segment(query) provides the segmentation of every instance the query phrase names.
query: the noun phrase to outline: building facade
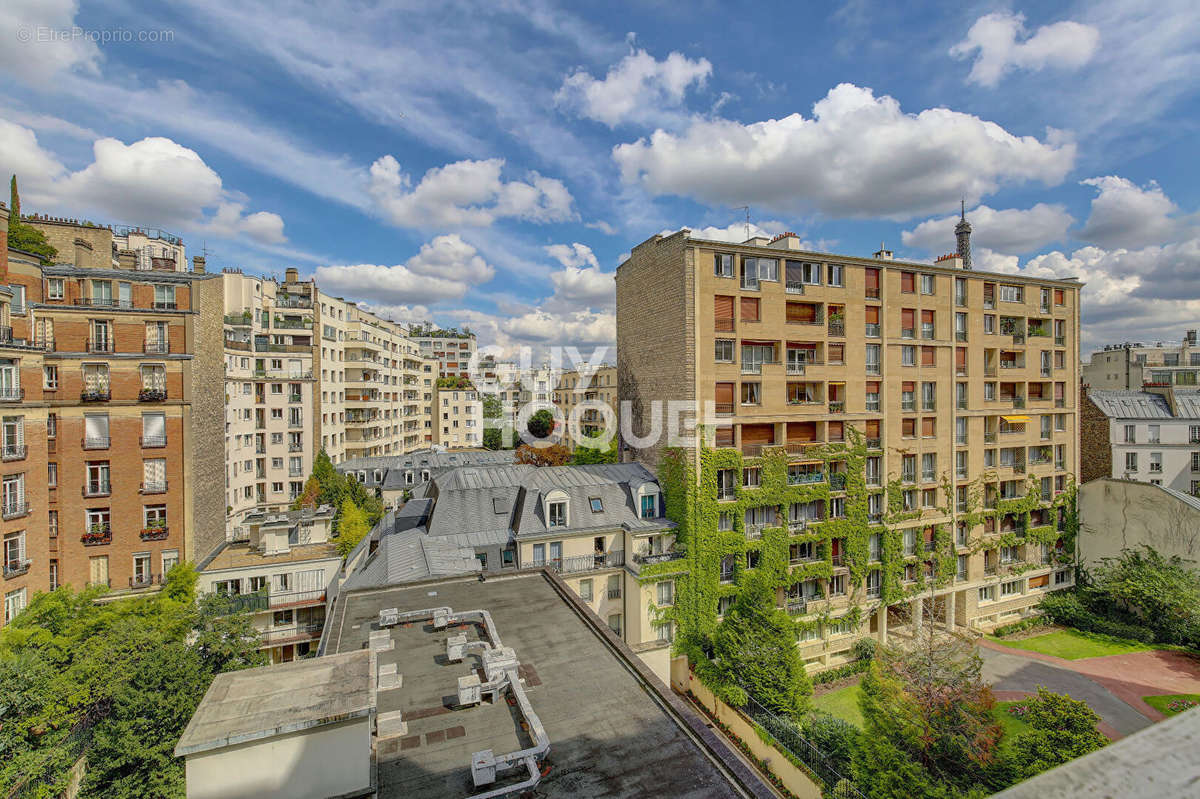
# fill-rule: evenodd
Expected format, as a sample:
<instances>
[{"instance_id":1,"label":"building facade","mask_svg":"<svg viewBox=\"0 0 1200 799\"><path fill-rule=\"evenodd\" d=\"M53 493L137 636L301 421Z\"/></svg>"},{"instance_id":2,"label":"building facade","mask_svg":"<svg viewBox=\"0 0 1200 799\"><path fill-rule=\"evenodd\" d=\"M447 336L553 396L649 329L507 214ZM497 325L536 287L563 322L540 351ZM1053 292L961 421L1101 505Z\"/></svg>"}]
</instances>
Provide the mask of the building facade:
<instances>
[{"instance_id":1,"label":"building facade","mask_svg":"<svg viewBox=\"0 0 1200 799\"><path fill-rule=\"evenodd\" d=\"M1148 386L1142 391L1107 390L1088 389L1084 391L1081 410L1081 437L1082 444L1081 482L1102 478L1114 478L1146 482L1200 497L1200 390L1165 386Z\"/></svg>"},{"instance_id":2,"label":"building facade","mask_svg":"<svg viewBox=\"0 0 1200 799\"><path fill-rule=\"evenodd\" d=\"M436 329L414 326L410 331L410 337L419 344L423 358L437 361L438 376L472 378L469 364L477 349L476 335L470 332L453 329Z\"/></svg>"},{"instance_id":3,"label":"building facade","mask_svg":"<svg viewBox=\"0 0 1200 799\"><path fill-rule=\"evenodd\" d=\"M73 262L42 266L35 257L4 247L3 282L7 287L7 328L0 336L12 354L0 366L5 401L4 514L6 619L36 592L65 584L98 584L129 592L159 586L166 571L175 563L224 538L224 519L219 515L223 451L197 444L221 440L220 372L221 282L206 273L200 257L191 273L168 269L139 269L132 258L87 260L87 253L113 252L110 229L81 225ZM66 222L55 225L56 235L63 239ZM197 396L197 386L208 386L209 397Z\"/></svg>"},{"instance_id":4,"label":"building facade","mask_svg":"<svg viewBox=\"0 0 1200 799\"><path fill-rule=\"evenodd\" d=\"M434 444L447 449L472 448L483 446L483 404L480 395L470 382L447 385L435 385L432 407L434 430Z\"/></svg>"},{"instance_id":5,"label":"building facade","mask_svg":"<svg viewBox=\"0 0 1200 799\"><path fill-rule=\"evenodd\" d=\"M985 627L1030 611L1046 590L1069 583L1078 426L1079 283L990 274L964 269L961 254L927 264L897 262L883 249L872 259L804 252L793 235L734 244L693 239L687 230L639 244L617 271L618 396L630 403L632 434L645 437L669 402L696 402L709 443L669 448L664 435L628 448L627 454L659 471L668 497L691 478L702 486L691 514L680 504L671 518L692 521L679 532L688 543L691 588L700 602L681 622L681 629L702 635L710 630L753 569L769 576L779 602L796 620L803 656L818 667L840 663L855 638L871 633L886 638L888 623L920 624L931 613L948 626Z\"/></svg>"},{"instance_id":6,"label":"building facade","mask_svg":"<svg viewBox=\"0 0 1200 799\"><path fill-rule=\"evenodd\" d=\"M1137 391L1148 385L1194 387L1200 385L1200 348L1197 341L1197 330L1188 330L1181 342L1166 344L1158 341L1153 347L1135 343L1109 345L1091 355L1090 361L1082 366L1082 382L1093 389Z\"/></svg>"},{"instance_id":7,"label":"building facade","mask_svg":"<svg viewBox=\"0 0 1200 799\"><path fill-rule=\"evenodd\" d=\"M619 425L619 405L617 391L617 370L615 366L603 364L593 369L587 366L563 372L555 385L552 397L566 427L568 441L572 444L585 438L602 434L608 426L614 437L618 435ZM593 406L597 403L607 406L613 411L611 418L605 416L603 411ZM580 409L580 403L589 403Z\"/></svg>"}]
</instances>

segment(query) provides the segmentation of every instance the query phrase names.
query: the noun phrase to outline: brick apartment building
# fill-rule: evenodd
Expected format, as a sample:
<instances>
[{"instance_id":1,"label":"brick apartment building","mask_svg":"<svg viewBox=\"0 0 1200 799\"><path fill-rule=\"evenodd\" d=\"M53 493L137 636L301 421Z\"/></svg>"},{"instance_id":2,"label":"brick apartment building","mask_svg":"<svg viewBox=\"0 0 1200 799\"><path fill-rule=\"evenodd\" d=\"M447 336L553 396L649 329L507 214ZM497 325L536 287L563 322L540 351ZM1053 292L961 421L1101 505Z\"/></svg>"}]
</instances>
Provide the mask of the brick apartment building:
<instances>
[{"instance_id":1,"label":"brick apartment building","mask_svg":"<svg viewBox=\"0 0 1200 799\"><path fill-rule=\"evenodd\" d=\"M968 224L959 222L959 253L931 264L896 262L885 249L868 258L805 252L794 234L736 244L696 239L686 230L640 243L617 271L618 395L631 403L633 430L639 436L650 430L652 403L687 399L713 412L710 448L683 450L685 460L701 483L693 529L681 529L698 606L694 618L682 619L681 631L714 623L755 568L772 580L779 605L796 618L805 660L822 668L842 661L856 637L887 634L888 623L919 623L932 612L949 625L984 627L1022 615L1050 588L1070 584L1069 513L1078 466L1079 283L971 270ZM665 464L662 440L624 453L654 468Z\"/></svg>"},{"instance_id":2,"label":"brick apartment building","mask_svg":"<svg viewBox=\"0 0 1200 799\"><path fill-rule=\"evenodd\" d=\"M221 382L221 283L207 275L200 257L193 272L181 271L174 260L168 268L138 269L138 253L115 246L111 229L64 220L27 219L61 246L55 264L44 266L32 255L3 247L0 282L7 286L5 331L0 331L6 353L1 375L6 443L3 460L5 565L3 589L7 619L36 592L64 584L100 583L124 591L151 589L174 562L193 558L198 546L223 539L222 489L223 451L197 443L221 440L222 396L210 389ZM7 233L7 211L2 211L0 227ZM81 231L66 249L70 229Z\"/></svg>"}]
</instances>

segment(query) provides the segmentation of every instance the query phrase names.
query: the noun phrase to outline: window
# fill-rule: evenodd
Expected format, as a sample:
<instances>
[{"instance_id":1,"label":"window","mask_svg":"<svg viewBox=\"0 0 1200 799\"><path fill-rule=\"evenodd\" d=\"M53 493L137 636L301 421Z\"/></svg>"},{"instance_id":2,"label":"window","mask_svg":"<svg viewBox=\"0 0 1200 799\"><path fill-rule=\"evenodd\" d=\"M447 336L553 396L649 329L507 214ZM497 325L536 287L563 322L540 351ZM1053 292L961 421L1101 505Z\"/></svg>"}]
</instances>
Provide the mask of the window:
<instances>
[{"instance_id":1,"label":"window","mask_svg":"<svg viewBox=\"0 0 1200 799\"><path fill-rule=\"evenodd\" d=\"M936 364L936 348L929 346L921 346L921 366L926 367L934 367Z\"/></svg>"},{"instance_id":2,"label":"window","mask_svg":"<svg viewBox=\"0 0 1200 799\"><path fill-rule=\"evenodd\" d=\"M7 573L19 570L26 565L26 535L24 531L6 534L3 539L3 571Z\"/></svg>"},{"instance_id":3,"label":"window","mask_svg":"<svg viewBox=\"0 0 1200 799\"><path fill-rule=\"evenodd\" d=\"M760 383L756 382L743 382L741 385L741 403L744 405L756 405L761 404Z\"/></svg>"},{"instance_id":4,"label":"window","mask_svg":"<svg viewBox=\"0 0 1200 799\"><path fill-rule=\"evenodd\" d=\"M668 607L674 604L674 581L661 581L656 584L657 603L658 607Z\"/></svg>"},{"instance_id":5,"label":"window","mask_svg":"<svg viewBox=\"0 0 1200 799\"><path fill-rule=\"evenodd\" d=\"M743 486L747 488L758 488L761 483L761 467L746 467L743 471Z\"/></svg>"},{"instance_id":6,"label":"window","mask_svg":"<svg viewBox=\"0 0 1200 799\"><path fill-rule=\"evenodd\" d=\"M734 278L734 258L733 254L717 253L714 256L714 273L716 277Z\"/></svg>"},{"instance_id":7,"label":"window","mask_svg":"<svg viewBox=\"0 0 1200 799\"><path fill-rule=\"evenodd\" d=\"M841 596L846 594L846 575L841 574L833 576L829 580L829 592L830 596Z\"/></svg>"},{"instance_id":8,"label":"window","mask_svg":"<svg viewBox=\"0 0 1200 799\"><path fill-rule=\"evenodd\" d=\"M830 286L840 287L844 285L844 269L843 265L837 264L828 264L827 283Z\"/></svg>"},{"instance_id":9,"label":"window","mask_svg":"<svg viewBox=\"0 0 1200 799\"><path fill-rule=\"evenodd\" d=\"M985 334L994 334L996 331L996 316L993 314L985 314L983 317L983 329Z\"/></svg>"},{"instance_id":10,"label":"window","mask_svg":"<svg viewBox=\"0 0 1200 799\"><path fill-rule=\"evenodd\" d=\"M732 522L732 517L728 511L720 511L718 518L718 530L723 531L729 531L733 529Z\"/></svg>"},{"instance_id":11,"label":"window","mask_svg":"<svg viewBox=\"0 0 1200 799\"><path fill-rule=\"evenodd\" d=\"M11 622L22 612L26 605L26 589L22 587L14 591L5 593L4 598L4 623L7 624Z\"/></svg>"},{"instance_id":12,"label":"window","mask_svg":"<svg viewBox=\"0 0 1200 799\"><path fill-rule=\"evenodd\" d=\"M912 345L901 345L901 366L915 366L916 362L916 347Z\"/></svg>"},{"instance_id":13,"label":"window","mask_svg":"<svg viewBox=\"0 0 1200 799\"><path fill-rule=\"evenodd\" d=\"M598 513L603 511L603 505L602 498L598 497L589 497L589 504L590 508L593 513Z\"/></svg>"},{"instance_id":14,"label":"window","mask_svg":"<svg viewBox=\"0 0 1200 799\"><path fill-rule=\"evenodd\" d=\"M909 272L901 272L901 289L902 293L915 293L915 273Z\"/></svg>"},{"instance_id":15,"label":"window","mask_svg":"<svg viewBox=\"0 0 1200 799\"><path fill-rule=\"evenodd\" d=\"M613 614L608 617L607 622L610 629L615 635L620 636L621 634L621 614Z\"/></svg>"},{"instance_id":16,"label":"window","mask_svg":"<svg viewBox=\"0 0 1200 799\"><path fill-rule=\"evenodd\" d=\"M558 527L565 526L567 522L567 503L564 501L548 502L548 527Z\"/></svg>"},{"instance_id":17,"label":"window","mask_svg":"<svg viewBox=\"0 0 1200 799\"><path fill-rule=\"evenodd\" d=\"M1001 584L1001 596L1013 596L1021 593L1019 580L1006 582Z\"/></svg>"},{"instance_id":18,"label":"window","mask_svg":"<svg viewBox=\"0 0 1200 799\"><path fill-rule=\"evenodd\" d=\"M648 493L641 496L641 518L646 519L652 519L657 517L657 495L653 493Z\"/></svg>"},{"instance_id":19,"label":"window","mask_svg":"<svg viewBox=\"0 0 1200 799\"><path fill-rule=\"evenodd\" d=\"M935 293L935 275L922 274L920 277L920 284L921 294L932 295Z\"/></svg>"},{"instance_id":20,"label":"window","mask_svg":"<svg viewBox=\"0 0 1200 799\"><path fill-rule=\"evenodd\" d=\"M741 320L747 322L757 322L760 320L759 309L760 307L759 298L755 297L741 297L739 303Z\"/></svg>"},{"instance_id":21,"label":"window","mask_svg":"<svg viewBox=\"0 0 1200 799\"><path fill-rule=\"evenodd\" d=\"M714 357L717 362L728 362L730 363L734 361L734 349L735 341L728 339L715 339L715 348Z\"/></svg>"},{"instance_id":22,"label":"window","mask_svg":"<svg viewBox=\"0 0 1200 799\"><path fill-rule=\"evenodd\" d=\"M880 596L881 590L881 572L877 569L873 569L867 573L866 589L867 595L874 597Z\"/></svg>"},{"instance_id":23,"label":"window","mask_svg":"<svg viewBox=\"0 0 1200 799\"><path fill-rule=\"evenodd\" d=\"M1129 472L1136 472L1138 469L1138 453L1134 452L1127 452L1125 455L1125 470Z\"/></svg>"},{"instance_id":24,"label":"window","mask_svg":"<svg viewBox=\"0 0 1200 799\"><path fill-rule=\"evenodd\" d=\"M43 376L44 380L43 385L46 390L57 390L59 386L58 366L43 366Z\"/></svg>"},{"instance_id":25,"label":"window","mask_svg":"<svg viewBox=\"0 0 1200 799\"><path fill-rule=\"evenodd\" d=\"M47 293L46 295L48 300L60 300L64 299L64 279L60 278L47 278Z\"/></svg>"},{"instance_id":26,"label":"window","mask_svg":"<svg viewBox=\"0 0 1200 799\"><path fill-rule=\"evenodd\" d=\"M993 585L980 587L978 591L978 596L979 602L989 602L995 600L995 586Z\"/></svg>"},{"instance_id":27,"label":"window","mask_svg":"<svg viewBox=\"0 0 1200 799\"><path fill-rule=\"evenodd\" d=\"M868 553L870 561L875 562L881 560L881 534L875 533L869 536L868 543Z\"/></svg>"},{"instance_id":28,"label":"window","mask_svg":"<svg viewBox=\"0 0 1200 799\"><path fill-rule=\"evenodd\" d=\"M1001 302L1023 303L1023 287L1019 285L1004 284L1000 284L998 288L998 295Z\"/></svg>"},{"instance_id":29,"label":"window","mask_svg":"<svg viewBox=\"0 0 1200 799\"><path fill-rule=\"evenodd\" d=\"M867 344L865 348L866 372L869 374L880 374L880 357L881 349L879 344Z\"/></svg>"},{"instance_id":30,"label":"window","mask_svg":"<svg viewBox=\"0 0 1200 799\"><path fill-rule=\"evenodd\" d=\"M589 602L593 601L593 579L585 579L580 581L579 592L580 597L584 602Z\"/></svg>"}]
</instances>

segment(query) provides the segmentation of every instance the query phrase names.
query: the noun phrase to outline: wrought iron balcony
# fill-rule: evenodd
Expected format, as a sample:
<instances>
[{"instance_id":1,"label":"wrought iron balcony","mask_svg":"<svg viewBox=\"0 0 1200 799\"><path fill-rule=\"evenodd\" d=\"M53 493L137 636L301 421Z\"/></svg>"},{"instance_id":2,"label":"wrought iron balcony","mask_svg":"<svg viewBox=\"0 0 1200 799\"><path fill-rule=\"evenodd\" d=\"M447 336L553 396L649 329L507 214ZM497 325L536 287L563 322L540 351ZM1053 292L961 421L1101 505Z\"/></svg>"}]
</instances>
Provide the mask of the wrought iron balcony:
<instances>
[{"instance_id":1,"label":"wrought iron balcony","mask_svg":"<svg viewBox=\"0 0 1200 799\"><path fill-rule=\"evenodd\" d=\"M96 435L94 436L85 436L82 441L82 448L85 450L91 450L108 449L111 444L111 438L106 435L102 436Z\"/></svg>"},{"instance_id":2,"label":"wrought iron balcony","mask_svg":"<svg viewBox=\"0 0 1200 799\"><path fill-rule=\"evenodd\" d=\"M158 494L165 493L168 488L168 480L145 481L141 486L139 491L143 494Z\"/></svg>"},{"instance_id":3,"label":"wrought iron balcony","mask_svg":"<svg viewBox=\"0 0 1200 799\"><path fill-rule=\"evenodd\" d=\"M8 386L0 387L0 402L19 402L24 399L25 393L23 388Z\"/></svg>"},{"instance_id":4,"label":"wrought iron balcony","mask_svg":"<svg viewBox=\"0 0 1200 799\"><path fill-rule=\"evenodd\" d=\"M163 401L167 399L167 392L165 388L143 388L139 390L138 402L152 402Z\"/></svg>"},{"instance_id":5,"label":"wrought iron balcony","mask_svg":"<svg viewBox=\"0 0 1200 799\"><path fill-rule=\"evenodd\" d=\"M25 574L29 571L31 564L31 560L27 559L16 559L5 561L3 565L3 575L4 579L14 578Z\"/></svg>"},{"instance_id":6,"label":"wrought iron balcony","mask_svg":"<svg viewBox=\"0 0 1200 799\"><path fill-rule=\"evenodd\" d=\"M142 448L158 448L165 447L167 443L166 435L158 435L154 436L140 436L140 444Z\"/></svg>"},{"instance_id":7,"label":"wrought iron balcony","mask_svg":"<svg viewBox=\"0 0 1200 799\"><path fill-rule=\"evenodd\" d=\"M14 444L4 444L0 450L0 457L4 461L8 461L21 460L25 458L27 454L27 446L23 444L18 445Z\"/></svg>"},{"instance_id":8,"label":"wrought iron balcony","mask_svg":"<svg viewBox=\"0 0 1200 799\"><path fill-rule=\"evenodd\" d=\"M83 497L101 497L111 495L111 483L107 478L100 480L94 480L86 482L83 487Z\"/></svg>"},{"instance_id":9,"label":"wrought iron balcony","mask_svg":"<svg viewBox=\"0 0 1200 799\"><path fill-rule=\"evenodd\" d=\"M160 525L153 525L143 528L140 533L141 540L146 541L156 541L165 540L169 534L169 527L165 524Z\"/></svg>"},{"instance_id":10,"label":"wrought iron balcony","mask_svg":"<svg viewBox=\"0 0 1200 799\"><path fill-rule=\"evenodd\" d=\"M90 546L110 544L112 540L111 527L110 523L103 523L99 524L94 524L87 528L80 538L84 546Z\"/></svg>"}]
</instances>

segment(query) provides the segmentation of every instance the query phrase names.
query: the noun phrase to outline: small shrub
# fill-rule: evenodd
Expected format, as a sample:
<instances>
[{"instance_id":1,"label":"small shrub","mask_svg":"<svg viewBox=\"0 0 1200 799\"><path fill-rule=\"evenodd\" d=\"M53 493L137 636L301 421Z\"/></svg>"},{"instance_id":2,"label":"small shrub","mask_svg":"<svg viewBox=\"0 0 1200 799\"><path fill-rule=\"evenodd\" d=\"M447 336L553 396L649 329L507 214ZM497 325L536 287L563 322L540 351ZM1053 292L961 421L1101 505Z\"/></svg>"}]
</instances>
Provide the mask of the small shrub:
<instances>
[{"instance_id":1,"label":"small shrub","mask_svg":"<svg viewBox=\"0 0 1200 799\"><path fill-rule=\"evenodd\" d=\"M801 730L804 737L827 757L834 769L843 774L848 774L854 750L857 745L860 732L855 726L844 720L822 712L813 712L805 719Z\"/></svg>"},{"instance_id":2,"label":"small shrub","mask_svg":"<svg viewBox=\"0 0 1200 799\"><path fill-rule=\"evenodd\" d=\"M871 660L856 660L821 672L812 676L811 680L814 685L824 685L861 673L866 669Z\"/></svg>"},{"instance_id":3,"label":"small shrub","mask_svg":"<svg viewBox=\"0 0 1200 799\"><path fill-rule=\"evenodd\" d=\"M992 635L996 637L1001 638L1045 626L1048 626L1048 622L1045 616L1034 616L1012 623L999 626L992 631Z\"/></svg>"},{"instance_id":4,"label":"small shrub","mask_svg":"<svg viewBox=\"0 0 1200 799\"><path fill-rule=\"evenodd\" d=\"M1144 627L1099 615L1086 605L1077 592L1059 592L1048 595L1042 599L1039 608L1056 623L1081 630L1151 644L1155 639L1154 632Z\"/></svg>"},{"instance_id":5,"label":"small shrub","mask_svg":"<svg viewBox=\"0 0 1200 799\"><path fill-rule=\"evenodd\" d=\"M865 637L857 640L853 646L851 652L856 661L869 661L873 659L876 653L877 647L877 642L875 638Z\"/></svg>"}]
</instances>

